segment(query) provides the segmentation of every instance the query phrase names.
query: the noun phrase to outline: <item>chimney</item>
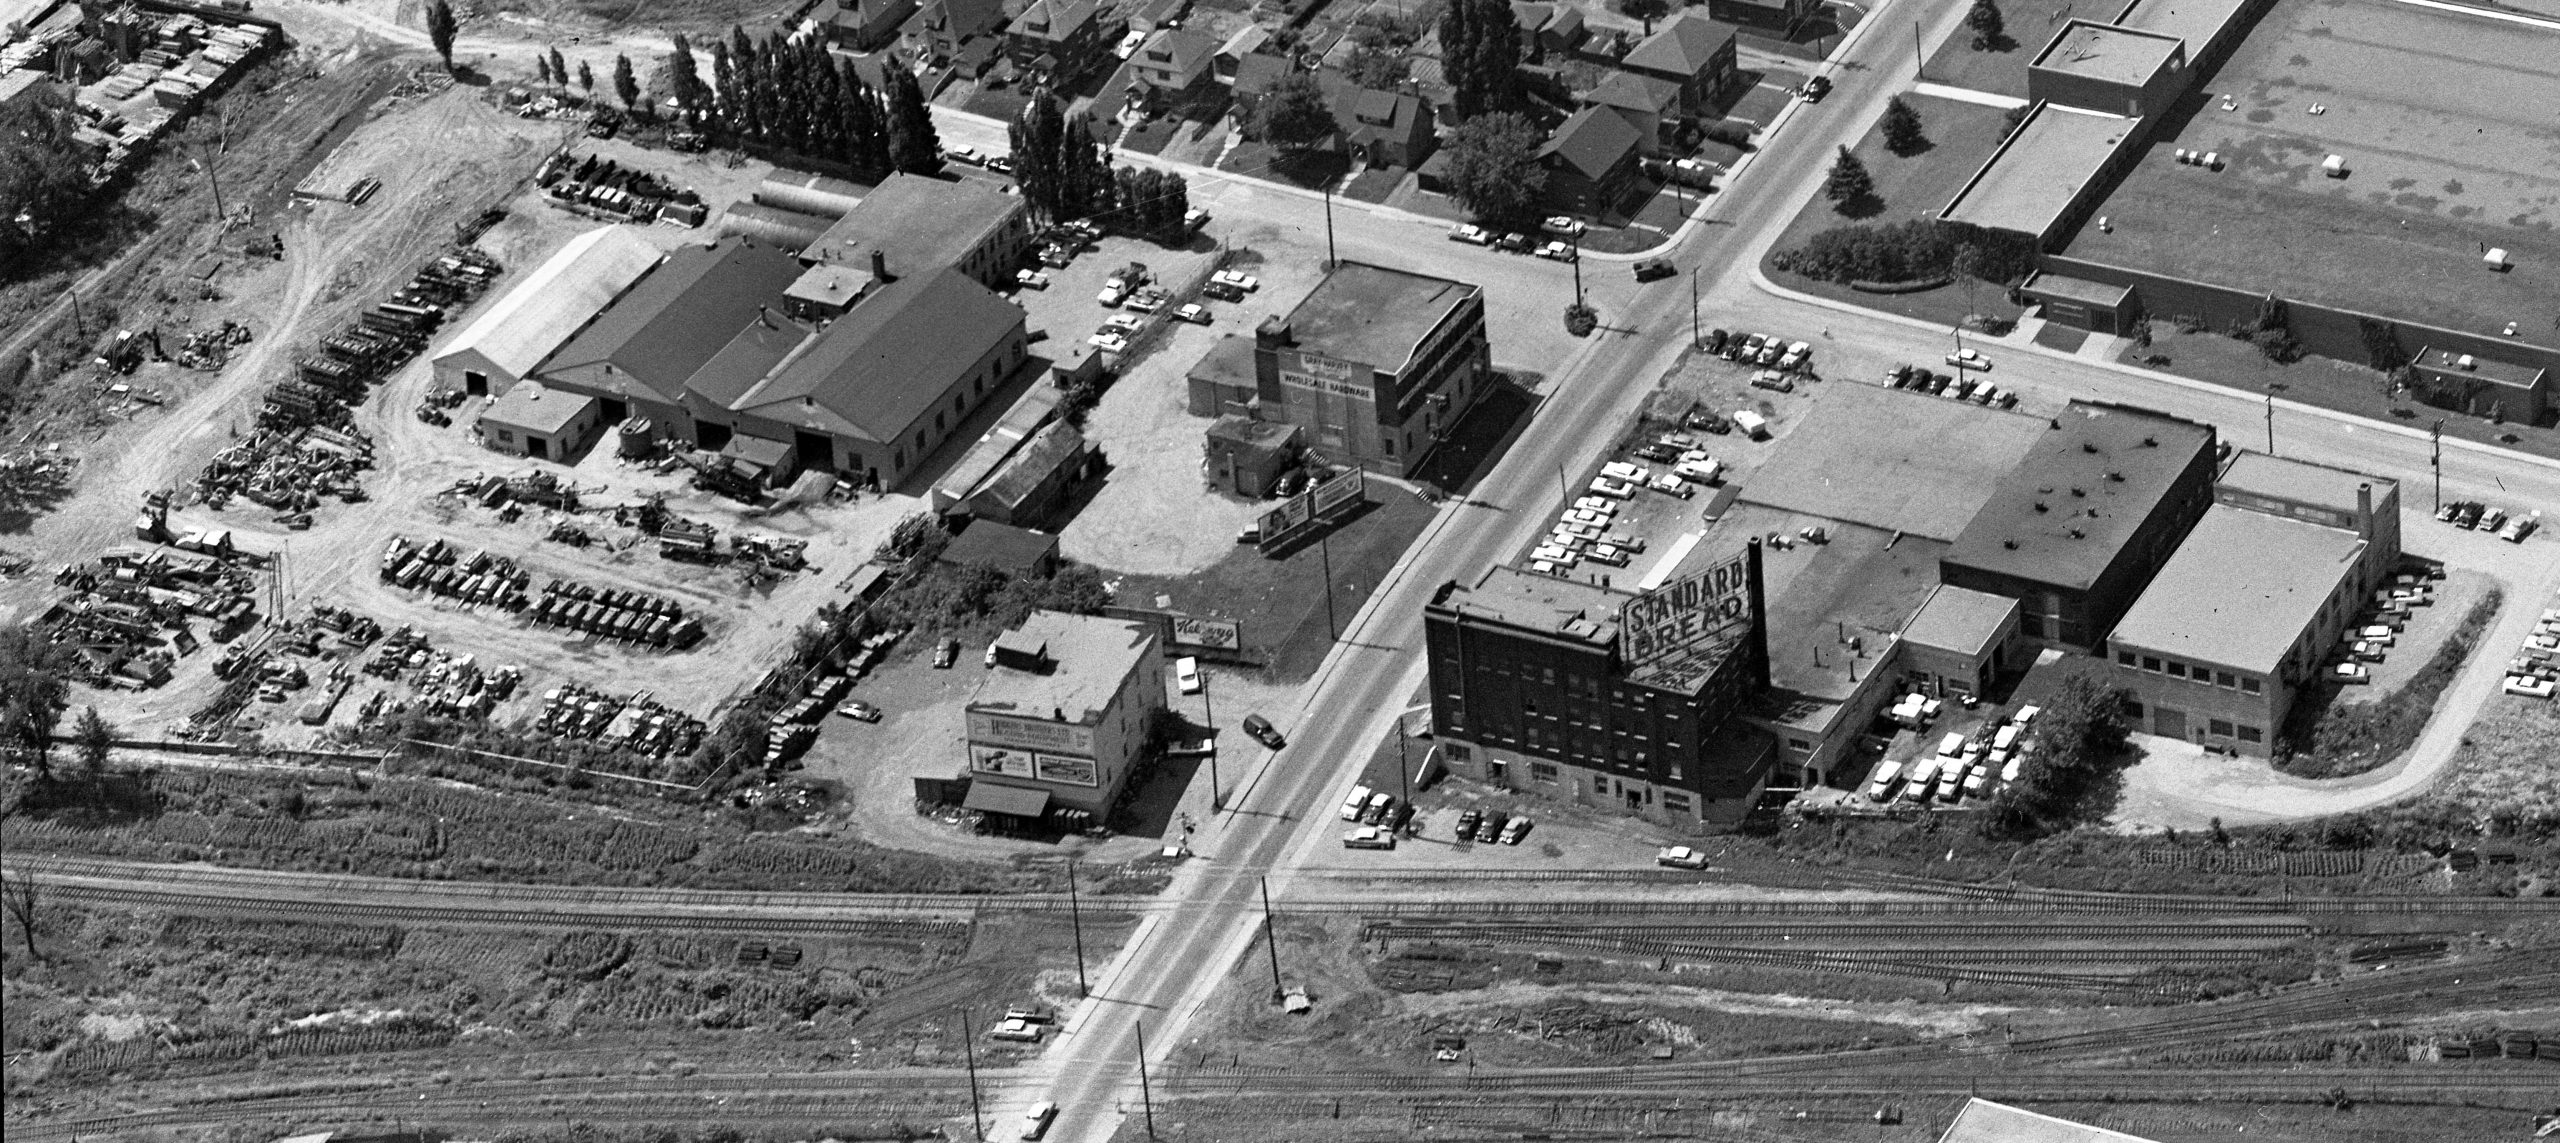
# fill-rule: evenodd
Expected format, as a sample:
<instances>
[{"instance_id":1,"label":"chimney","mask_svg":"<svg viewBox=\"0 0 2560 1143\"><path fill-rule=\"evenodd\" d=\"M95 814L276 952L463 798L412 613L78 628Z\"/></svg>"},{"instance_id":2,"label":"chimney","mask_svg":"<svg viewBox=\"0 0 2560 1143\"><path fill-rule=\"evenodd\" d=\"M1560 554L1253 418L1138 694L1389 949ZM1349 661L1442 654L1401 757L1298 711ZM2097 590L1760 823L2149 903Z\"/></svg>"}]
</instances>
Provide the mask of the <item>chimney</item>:
<instances>
[{"instance_id":1,"label":"chimney","mask_svg":"<svg viewBox=\"0 0 2560 1143\"><path fill-rule=\"evenodd\" d=\"M895 280L887 268L884 251L875 248L871 252L871 272L874 279L882 284Z\"/></svg>"},{"instance_id":2,"label":"chimney","mask_svg":"<svg viewBox=\"0 0 2560 1143\"><path fill-rule=\"evenodd\" d=\"M2369 482L2360 482L2357 487L2357 531L2369 541L2374 533L2373 493Z\"/></svg>"}]
</instances>

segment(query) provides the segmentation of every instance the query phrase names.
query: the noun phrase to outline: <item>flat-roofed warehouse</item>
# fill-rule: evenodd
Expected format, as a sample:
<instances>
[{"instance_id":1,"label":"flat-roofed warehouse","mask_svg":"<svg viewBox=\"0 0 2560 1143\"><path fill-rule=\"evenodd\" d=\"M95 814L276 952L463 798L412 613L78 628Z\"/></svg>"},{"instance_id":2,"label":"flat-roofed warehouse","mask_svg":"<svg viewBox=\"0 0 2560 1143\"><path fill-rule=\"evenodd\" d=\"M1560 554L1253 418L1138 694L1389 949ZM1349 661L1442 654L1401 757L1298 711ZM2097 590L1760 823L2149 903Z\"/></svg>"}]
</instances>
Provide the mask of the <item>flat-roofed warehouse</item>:
<instances>
[{"instance_id":1,"label":"flat-roofed warehouse","mask_svg":"<svg viewBox=\"0 0 2560 1143\"><path fill-rule=\"evenodd\" d=\"M947 267L958 270L990 288L1008 287L1030 249L1029 209L1021 198L977 181L950 181L900 173L891 175L829 226L802 254L803 259L868 269L881 264L892 274L912 276Z\"/></svg>"},{"instance_id":2,"label":"flat-roofed warehouse","mask_svg":"<svg viewBox=\"0 0 2560 1143\"><path fill-rule=\"evenodd\" d=\"M1991 495L1941 560L1941 582L2020 600L2021 634L2028 639L2085 650L2097 646L2212 502L2218 443L2213 426L2126 406L2074 400L2058 415L2020 463L1998 481Z\"/></svg>"},{"instance_id":3,"label":"flat-roofed warehouse","mask_svg":"<svg viewBox=\"0 0 2560 1143\"><path fill-rule=\"evenodd\" d=\"M2139 730L2265 756L2298 694L2316 683L2326 655L2352 621L2364 597L2360 585L2365 539L2351 531L2224 505L2212 506L2106 640L2116 681L2136 695L2130 712Z\"/></svg>"},{"instance_id":4,"label":"flat-roofed warehouse","mask_svg":"<svg viewBox=\"0 0 2560 1143\"><path fill-rule=\"evenodd\" d=\"M2016 465L2046 432L2045 419L1871 385L1828 386L1781 449L1741 489L1738 500L1830 520L1847 521L1944 541L1954 541L1990 497L1998 479Z\"/></svg>"},{"instance_id":5,"label":"flat-roofed warehouse","mask_svg":"<svg viewBox=\"0 0 2560 1143\"><path fill-rule=\"evenodd\" d=\"M1942 220L2026 236L2042 248L2052 245L2090 213L2116 180L2140 155L2144 124L2138 119L2044 102L2035 104L2027 116L1939 214Z\"/></svg>"},{"instance_id":6,"label":"flat-roofed warehouse","mask_svg":"<svg viewBox=\"0 0 2560 1143\"><path fill-rule=\"evenodd\" d=\"M1212 347L1188 378L1188 409L1200 417L1239 415L1254 420L1292 423L1306 428L1306 445L1330 461L1351 463L1393 475L1409 475L1428 458L1484 391L1491 362L1482 289L1470 284L1363 263L1340 262L1287 316L1264 319L1248 348L1227 342Z\"/></svg>"},{"instance_id":7,"label":"flat-roofed warehouse","mask_svg":"<svg viewBox=\"0 0 2560 1143\"><path fill-rule=\"evenodd\" d=\"M454 337L433 358L432 367L438 387L478 396L503 394L576 334L585 323L659 263L662 253L626 228L607 225L572 238Z\"/></svg>"}]
</instances>

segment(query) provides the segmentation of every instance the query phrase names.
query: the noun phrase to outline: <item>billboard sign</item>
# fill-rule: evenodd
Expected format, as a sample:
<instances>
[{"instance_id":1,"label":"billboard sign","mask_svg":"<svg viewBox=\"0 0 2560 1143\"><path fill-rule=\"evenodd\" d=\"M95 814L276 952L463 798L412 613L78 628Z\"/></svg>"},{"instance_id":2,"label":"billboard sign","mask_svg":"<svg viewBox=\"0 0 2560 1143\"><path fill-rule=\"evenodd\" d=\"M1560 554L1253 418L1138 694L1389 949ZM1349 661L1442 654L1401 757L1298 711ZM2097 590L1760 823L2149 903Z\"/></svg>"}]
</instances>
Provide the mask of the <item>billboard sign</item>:
<instances>
[{"instance_id":1,"label":"billboard sign","mask_svg":"<svg viewBox=\"0 0 2560 1143\"><path fill-rule=\"evenodd\" d=\"M1258 547L1266 552L1287 542L1306 529L1330 519L1365 501L1365 470L1353 465L1344 471L1314 484L1261 516Z\"/></svg>"},{"instance_id":2,"label":"billboard sign","mask_svg":"<svg viewBox=\"0 0 2560 1143\"><path fill-rule=\"evenodd\" d=\"M1177 645L1232 651L1240 649L1241 643L1240 625L1234 622L1211 620L1176 614L1171 616L1171 642Z\"/></svg>"},{"instance_id":3,"label":"billboard sign","mask_svg":"<svg viewBox=\"0 0 2560 1143\"><path fill-rule=\"evenodd\" d=\"M973 710L967 713L967 736L973 747L982 744L1028 750L1054 751L1091 756L1094 752L1092 728L1076 724Z\"/></svg>"},{"instance_id":4,"label":"billboard sign","mask_svg":"<svg viewBox=\"0 0 2560 1143\"><path fill-rule=\"evenodd\" d=\"M1312 498L1308 493L1302 492L1283 501L1273 509L1262 514L1259 523L1260 546L1267 549L1275 544L1278 540L1312 523Z\"/></svg>"},{"instance_id":5,"label":"billboard sign","mask_svg":"<svg viewBox=\"0 0 2560 1143\"><path fill-rule=\"evenodd\" d=\"M1318 519L1323 519L1342 509L1365 499L1365 469L1355 466L1311 488L1306 492L1312 504L1313 515Z\"/></svg>"},{"instance_id":6,"label":"billboard sign","mask_svg":"<svg viewBox=\"0 0 2560 1143\"><path fill-rule=\"evenodd\" d=\"M1033 756L1030 752L973 743L969 746L971 772L978 774L990 774L1029 779L1034 776Z\"/></svg>"},{"instance_id":7,"label":"billboard sign","mask_svg":"<svg viewBox=\"0 0 2560 1143\"><path fill-rule=\"evenodd\" d=\"M1099 787L1098 766L1094 759L1039 753L1034 753L1032 757L1035 777L1042 781L1087 787Z\"/></svg>"},{"instance_id":8,"label":"billboard sign","mask_svg":"<svg viewBox=\"0 0 2560 1143\"><path fill-rule=\"evenodd\" d=\"M1724 635L1749 622L1750 612L1747 552L1627 602L1621 610L1621 656L1629 664L1645 663Z\"/></svg>"}]
</instances>

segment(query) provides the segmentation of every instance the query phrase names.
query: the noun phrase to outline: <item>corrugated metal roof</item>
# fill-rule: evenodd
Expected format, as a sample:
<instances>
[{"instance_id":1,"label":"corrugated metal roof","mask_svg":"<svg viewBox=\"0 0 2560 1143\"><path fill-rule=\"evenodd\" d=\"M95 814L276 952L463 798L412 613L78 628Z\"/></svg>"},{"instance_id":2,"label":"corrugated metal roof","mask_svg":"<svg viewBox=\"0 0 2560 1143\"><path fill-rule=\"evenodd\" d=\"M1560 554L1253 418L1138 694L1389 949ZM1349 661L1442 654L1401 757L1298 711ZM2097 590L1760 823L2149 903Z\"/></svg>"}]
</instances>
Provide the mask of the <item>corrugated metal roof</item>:
<instances>
[{"instance_id":1,"label":"corrugated metal roof","mask_svg":"<svg viewBox=\"0 0 2560 1143\"><path fill-rule=\"evenodd\" d=\"M955 270L947 269L891 282L829 326L815 341L731 406L733 410L803 427L885 443L894 440L944 396L949 385L1026 321L1023 310Z\"/></svg>"},{"instance_id":2,"label":"corrugated metal roof","mask_svg":"<svg viewBox=\"0 0 2560 1143\"><path fill-rule=\"evenodd\" d=\"M576 236L496 302L437 355L438 364L463 353L475 353L514 377L521 378L570 338L589 317L599 312L658 263L660 252L626 229L607 226Z\"/></svg>"}]
</instances>

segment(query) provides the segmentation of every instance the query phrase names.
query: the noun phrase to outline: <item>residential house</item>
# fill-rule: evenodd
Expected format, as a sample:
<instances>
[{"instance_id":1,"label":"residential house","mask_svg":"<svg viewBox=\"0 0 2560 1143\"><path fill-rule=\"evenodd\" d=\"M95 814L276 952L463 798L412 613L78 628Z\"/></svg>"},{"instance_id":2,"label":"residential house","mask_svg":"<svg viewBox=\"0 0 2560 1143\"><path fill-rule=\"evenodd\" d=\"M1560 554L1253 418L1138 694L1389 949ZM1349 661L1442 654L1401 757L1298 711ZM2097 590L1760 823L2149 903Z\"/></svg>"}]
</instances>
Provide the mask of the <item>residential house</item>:
<instances>
[{"instance_id":1,"label":"residential house","mask_svg":"<svg viewBox=\"0 0 2560 1143\"><path fill-rule=\"evenodd\" d=\"M1798 35L1821 10L1820 0L1708 0L1708 15L1715 21L1773 31L1789 37Z\"/></svg>"},{"instance_id":2,"label":"residential house","mask_svg":"<svg viewBox=\"0 0 2560 1143\"><path fill-rule=\"evenodd\" d=\"M1155 32L1178 26L1188 9L1189 0L1147 0L1128 16L1129 31L1151 37Z\"/></svg>"},{"instance_id":3,"label":"residential house","mask_svg":"<svg viewBox=\"0 0 2560 1143\"><path fill-rule=\"evenodd\" d=\"M1604 108L1624 118L1638 133L1638 148L1645 157L1660 156L1670 150L1681 121L1682 87L1673 81L1635 72L1612 72L1583 97L1587 106Z\"/></svg>"},{"instance_id":4,"label":"residential house","mask_svg":"<svg viewBox=\"0 0 2560 1143\"><path fill-rule=\"evenodd\" d=\"M808 17L823 37L831 44L865 52L880 48L896 35L901 24L917 11L917 0L821 0Z\"/></svg>"},{"instance_id":5,"label":"residential house","mask_svg":"<svg viewBox=\"0 0 2560 1143\"><path fill-rule=\"evenodd\" d=\"M1007 29L1009 54L1018 68L1053 85L1069 81L1111 56L1104 38L1106 31L1096 0L1035 0Z\"/></svg>"},{"instance_id":6,"label":"residential house","mask_svg":"<svg viewBox=\"0 0 2560 1143\"><path fill-rule=\"evenodd\" d=\"M915 58L945 63L958 59L963 53L963 45L976 38L996 32L1004 24L1001 0L926 0L901 27L901 37L908 52Z\"/></svg>"},{"instance_id":7,"label":"residential house","mask_svg":"<svg viewBox=\"0 0 2560 1143\"><path fill-rule=\"evenodd\" d=\"M1543 2L1539 0L1516 0L1510 5L1528 61L1537 62L1549 54L1569 54L1580 48L1590 37L1591 33L1579 8L1569 4Z\"/></svg>"},{"instance_id":8,"label":"residential house","mask_svg":"<svg viewBox=\"0 0 2560 1143\"><path fill-rule=\"evenodd\" d=\"M1592 106L1581 109L1555 130L1537 158L1546 173L1545 196L1556 209L1579 214L1603 214L1625 199L1634 182L1639 160L1639 131L1613 109Z\"/></svg>"},{"instance_id":9,"label":"residential house","mask_svg":"<svg viewBox=\"0 0 2560 1143\"><path fill-rule=\"evenodd\" d=\"M1258 112L1261 100L1270 93L1293 68L1291 61L1275 55L1253 54L1241 58L1232 81L1233 97L1239 121L1248 121Z\"/></svg>"},{"instance_id":10,"label":"residential house","mask_svg":"<svg viewBox=\"0 0 2560 1143\"><path fill-rule=\"evenodd\" d=\"M1337 146L1343 153L1363 160L1373 167L1415 168L1428 160L1436 147L1436 118L1429 104L1411 90L1380 90L1363 88L1329 71L1319 77L1338 125Z\"/></svg>"},{"instance_id":11,"label":"residential house","mask_svg":"<svg viewBox=\"0 0 2560 1143\"><path fill-rule=\"evenodd\" d=\"M1131 58L1138 79L1156 89L1171 92L1185 91L1208 76L1219 44L1205 34L1185 29L1160 29L1152 34Z\"/></svg>"},{"instance_id":12,"label":"residential house","mask_svg":"<svg viewBox=\"0 0 2560 1143\"><path fill-rule=\"evenodd\" d=\"M1735 28L1689 10L1666 22L1619 61L1624 71L1677 84L1680 90L1679 109L1684 116L1712 113L1739 76Z\"/></svg>"},{"instance_id":13,"label":"residential house","mask_svg":"<svg viewBox=\"0 0 2560 1143\"><path fill-rule=\"evenodd\" d=\"M1230 85L1235 84L1244 60L1256 54L1270 42L1270 31L1258 23L1247 23L1241 27L1219 47L1213 58L1213 73L1219 82Z\"/></svg>"}]
</instances>

